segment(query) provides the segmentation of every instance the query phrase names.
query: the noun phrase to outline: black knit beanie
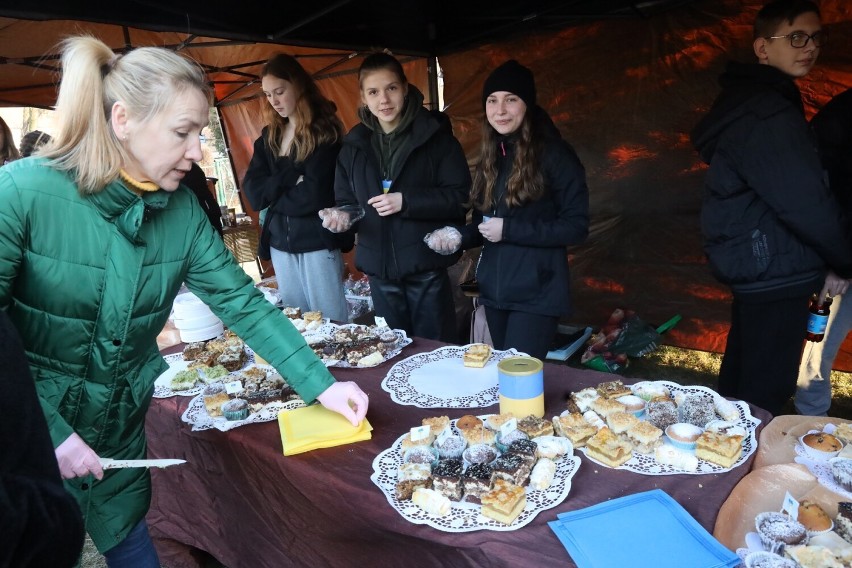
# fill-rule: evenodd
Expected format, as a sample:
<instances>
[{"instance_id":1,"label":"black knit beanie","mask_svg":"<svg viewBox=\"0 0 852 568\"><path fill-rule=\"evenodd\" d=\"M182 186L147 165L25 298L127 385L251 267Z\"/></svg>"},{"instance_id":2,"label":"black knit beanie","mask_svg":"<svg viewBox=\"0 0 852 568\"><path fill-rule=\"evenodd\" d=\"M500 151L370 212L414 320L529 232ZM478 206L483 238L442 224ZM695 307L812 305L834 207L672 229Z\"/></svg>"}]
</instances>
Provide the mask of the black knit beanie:
<instances>
[{"instance_id":1,"label":"black knit beanie","mask_svg":"<svg viewBox=\"0 0 852 568\"><path fill-rule=\"evenodd\" d=\"M488 96L495 92L502 91L510 92L521 98L529 109L536 104L536 90L533 75L530 69L522 65L517 60L508 60L495 69L488 77L483 85L482 98L483 108Z\"/></svg>"}]
</instances>

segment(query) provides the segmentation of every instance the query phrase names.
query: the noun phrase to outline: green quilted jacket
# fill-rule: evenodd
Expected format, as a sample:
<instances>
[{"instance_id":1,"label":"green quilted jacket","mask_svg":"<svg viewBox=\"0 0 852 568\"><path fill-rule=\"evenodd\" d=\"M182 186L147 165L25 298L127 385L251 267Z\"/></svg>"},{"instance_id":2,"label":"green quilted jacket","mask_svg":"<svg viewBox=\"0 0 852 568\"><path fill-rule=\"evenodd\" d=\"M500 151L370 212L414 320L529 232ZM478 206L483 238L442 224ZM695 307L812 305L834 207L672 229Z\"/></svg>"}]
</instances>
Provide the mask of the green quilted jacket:
<instances>
[{"instance_id":1,"label":"green quilted jacket","mask_svg":"<svg viewBox=\"0 0 852 568\"><path fill-rule=\"evenodd\" d=\"M7 310L22 337L55 447L75 431L99 456L120 459L146 458L144 422L156 378L168 367L157 350L156 337L163 327L182 282L211 307L212 311L285 377L308 404L335 381L288 320L265 299L235 261L209 223L192 192L183 186L173 193L158 191L136 196L119 179L94 196L80 196L71 177L48 166L44 158L26 158L0 168L0 309ZM101 482L91 477L66 481L66 487L79 500L91 536L100 551L110 550L144 517L150 502L150 478L145 468L107 470Z\"/></svg>"}]
</instances>

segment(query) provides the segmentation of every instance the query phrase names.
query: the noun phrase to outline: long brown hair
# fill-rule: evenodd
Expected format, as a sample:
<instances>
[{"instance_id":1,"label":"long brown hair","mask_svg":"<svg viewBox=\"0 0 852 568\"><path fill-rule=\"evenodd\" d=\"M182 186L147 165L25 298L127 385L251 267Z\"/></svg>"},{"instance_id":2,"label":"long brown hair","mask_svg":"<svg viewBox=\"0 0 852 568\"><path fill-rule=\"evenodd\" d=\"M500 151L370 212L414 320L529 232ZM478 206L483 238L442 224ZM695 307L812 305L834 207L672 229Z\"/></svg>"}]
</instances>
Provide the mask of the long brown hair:
<instances>
[{"instance_id":1,"label":"long brown hair","mask_svg":"<svg viewBox=\"0 0 852 568\"><path fill-rule=\"evenodd\" d=\"M521 124L513 136L515 151L504 198L509 207L518 207L541 198L544 193L544 180L539 167L540 158L542 150L542 138L533 119L534 108L527 108ZM497 161L498 135L485 116L482 120L482 134L480 148L480 159L475 172L470 197L470 205L484 212L489 211L495 198L495 188L498 171Z\"/></svg>"},{"instance_id":2,"label":"long brown hair","mask_svg":"<svg viewBox=\"0 0 852 568\"><path fill-rule=\"evenodd\" d=\"M337 142L342 136L343 126L336 114L337 106L321 93L313 80L295 58L280 52L267 61L261 72L261 77L272 76L289 82L298 94L294 112L295 128L292 153L296 162L303 162L320 144ZM288 120L277 113L270 104L266 104L264 113L268 124L267 144L275 156L279 154L284 131Z\"/></svg>"}]
</instances>

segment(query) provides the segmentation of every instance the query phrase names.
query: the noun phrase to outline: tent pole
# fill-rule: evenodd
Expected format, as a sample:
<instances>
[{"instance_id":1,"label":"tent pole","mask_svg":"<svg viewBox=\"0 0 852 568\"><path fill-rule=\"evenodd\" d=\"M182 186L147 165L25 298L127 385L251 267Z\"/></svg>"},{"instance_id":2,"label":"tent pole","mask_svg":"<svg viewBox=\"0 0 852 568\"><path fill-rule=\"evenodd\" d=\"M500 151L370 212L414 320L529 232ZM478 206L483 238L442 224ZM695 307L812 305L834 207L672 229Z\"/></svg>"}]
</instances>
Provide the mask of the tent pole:
<instances>
[{"instance_id":1,"label":"tent pole","mask_svg":"<svg viewBox=\"0 0 852 568\"><path fill-rule=\"evenodd\" d=\"M427 59L428 86L429 94L429 106L430 110L443 110L438 107L439 104L438 73L437 57L431 54Z\"/></svg>"}]
</instances>

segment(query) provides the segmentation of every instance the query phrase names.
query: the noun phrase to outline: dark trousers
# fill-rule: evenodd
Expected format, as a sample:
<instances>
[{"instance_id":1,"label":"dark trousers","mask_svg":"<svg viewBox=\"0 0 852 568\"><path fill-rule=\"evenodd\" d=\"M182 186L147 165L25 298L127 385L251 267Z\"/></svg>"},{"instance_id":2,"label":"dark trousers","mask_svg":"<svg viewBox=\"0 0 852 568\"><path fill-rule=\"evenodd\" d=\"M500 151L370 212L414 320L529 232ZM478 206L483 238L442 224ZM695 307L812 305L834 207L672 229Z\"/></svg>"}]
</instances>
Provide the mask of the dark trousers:
<instances>
[{"instance_id":1,"label":"dark trousers","mask_svg":"<svg viewBox=\"0 0 852 568\"><path fill-rule=\"evenodd\" d=\"M502 350L513 348L544 361L556 333L559 317L541 315L524 312L495 309L486 306L485 311L490 335L495 349Z\"/></svg>"},{"instance_id":2,"label":"dark trousers","mask_svg":"<svg viewBox=\"0 0 852 568\"><path fill-rule=\"evenodd\" d=\"M741 399L765 409L775 415L782 413L784 406L795 392L799 367L808 318L808 296L767 302L745 302L735 298L732 305L731 325L719 376L719 394Z\"/></svg>"},{"instance_id":3,"label":"dark trousers","mask_svg":"<svg viewBox=\"0 0 852 568\"><path fill-rule=\"evenodd\" d=\"M446 269L411 274L401 279L387 280L369 276L370 287L376 315L385 318L388 325L393 329L403 329L409 335L452 343L457 343L457 331L455 308L450 281Z\"/></svg>"}]
</instances>

